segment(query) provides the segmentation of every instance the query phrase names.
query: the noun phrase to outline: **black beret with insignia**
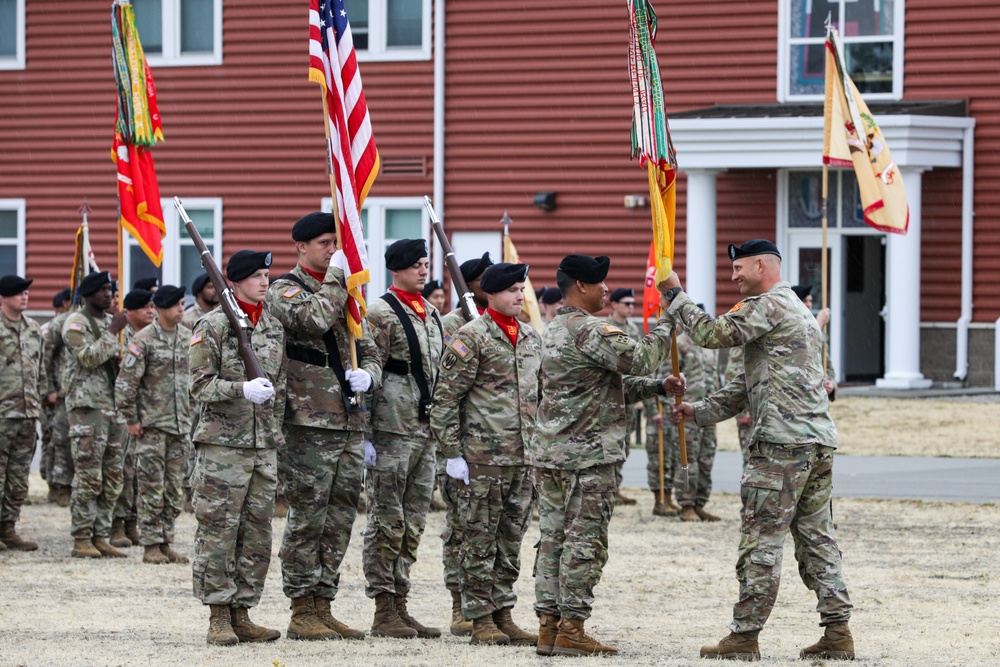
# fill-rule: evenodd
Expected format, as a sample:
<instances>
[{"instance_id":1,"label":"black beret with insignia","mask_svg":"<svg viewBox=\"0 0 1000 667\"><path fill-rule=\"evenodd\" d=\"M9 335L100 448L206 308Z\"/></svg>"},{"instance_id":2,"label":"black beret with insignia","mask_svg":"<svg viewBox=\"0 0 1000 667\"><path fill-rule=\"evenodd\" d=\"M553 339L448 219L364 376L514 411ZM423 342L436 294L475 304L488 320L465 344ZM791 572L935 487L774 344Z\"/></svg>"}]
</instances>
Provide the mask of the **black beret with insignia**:
<instances>
[{"instance_id":1,"label":"black beret with insignia","mask_svg":"<svg viewBox=\"0 0 1000 667\"><path fill-rule=\"evenodd\" d=\"M546 305L552 305L557 303L563 299L562 293L558 287L546 287L541 297L541 302Z\"/></svg>"},{"instance_id":2,"label":"black beret with insignia","mask_svg":"<svg viewBox=\"0 0 1000 667\"><path fill-rule=\"evenodd\" d=\"M80 284L80 292L81 296L88 296L97 292L106 284L112 284L112 280L109 271L104 271L100 272L93 272L84 277Z\"/></svg>"},{"instance_id":3,"label":"black beret with insignia","mask_svg":"<svg viewBox=\"0 0 1000 667\"><path fill-rule=\"evenodd\" d=\"M123 305L126 310L136 310L144 307L150 302L153 297L153 293L145 289L134 289L124 296Z\"/></svg>"},{"instance_id":4,"label":"black beret with insignia","mask_svg":"<svg viewBox=\"0 0 1000 667\"><path fill-rule=\"evenodd\" d=\"M153 277L143 278L135 281L133 287L136 290L143 290L152 291L154 287L158 287L159 283L159 279L155 276Z\"/></svg>"},{"instance_id":5,"label":"black beret with insignia","mask_svg":"<svg viewBox=\"0 0 1000 667\"><path fill-rule=\"evenodd\" d=\"M526 281L530 265L524 264L515 264L503 262L490 266L485 270L480 278L480 287L486 294L494 294L505 290L517 283Z\"/></svg>"},{"instance_id":6,"label":"black beret with insignia","mask_svg":"<svg viewBox=\"0 0 1000 667\"><path fill-rule=\"evenodd\" d=\"M192 295L197 296L204 288L209 282L209 276L204 273L194 279L192 286Z\"/></svg>"},{"instance_id":7,"label":"black beret with insignia","mask_svg":"<svg viewBox=\"0 0 1000 667\"><path fill-rule=\"evenodd\" d=\"M177 304L185 296L186 286L163 285L152 297L152 301L157 308L170 308Z\"/></svg>"},{"instance_id":8,"label":"black beret with insignia","mask_svg":"<svg viewBox=\"0 0 1000 667\"><path fill-rule=\"evenodd\" d=\"M812 290L812 285L795 285L790 287L800 300L804 301L811 294Z\"/></svg>"},{"instance_id":9,"label":"black beret with insignia","mask_svg":"<svg viewBox=\"0 0 1000 667\"><path fill-rule=\"evenodd\" d=\"M403 270L410 267L422 258L428 256L427 242L422 239L401 239L390 245L386 250L384 255L385 259L385 267L389 270Z\"/></svg>"},{"instance_id":10,"label":"black beret with insignia","mask_svg":"<svg viewBox=\"0 0 1000 667\"><path fill-rule=\"evenodd\" d=\"M332 213L317 212L307 214L299 219L292 227L292 237L295 242L306 242L322 234L336 231L334 218Z\"/></svg>"},{"instance_id":11,"label":"black beret with insignia","mask_svg":"<svg viewBox=\"0 0 1000 667\"><path fill-rule=\"evenodd\" d=\"M443 290L443 286L441 280L430 280L426 282L424 287L421 291L421 293L424 298L428 298L435 290Z\"/></svg>"},{"instance_id":12,"label":"black beret with insignia","mask_svg":"<svg viewBox=\"0 0 1000 667\"><path fill-rule=\"evenodd\" d=\"M11 297L23 293L31 284L34 280L27 280L15 275L7 275L0 278L0 297Z\"/></svg>"},{"instance_id":13,"label":"black beret with insignia","mask_svg":"<svg viewBox=\"0 0 1000 667\"><path fill-rule=\"evenodd\" d=\"M58 292L53 296L52 303L53 307L61 307L64 302L70 300L72 297L72 293L69 287L63 289Z\"/></svg>"},{"instance_id":14,"label":"black beret with insignia","mask_svg":"<svg viewBox=\"0 0 1000 667\"><path fill-rule=\"evenodd\" d=\"M635 298L634 289L630 288L617 288L611 292L609 299L612 302L617 302L627 297Z\"/></svg>"},{"instance_id":15,"label":"black beret with insignia","mask_svg":"<svg viewBox=\"0 0 1000 667\"><path fill-rule=\"evenodd\" d=\"M753 239L746 242L739 246L732 244L729 245L729 258L734 261L740 258L768 254L776 255L780 260L781 256L776 246L773 242L762 239Z\"/></svg>"},{"instance_id":16,"label":"black beret with insignia","mask_svg":"<svg viewBox=\"0 0 1000 667\"><path fill-rule=\"evenodd\" d=\"M558 268L572 279L588 284L597 284L604 281L609 271L610 265L610 257L604 256L592 257L580 254L573 254L565 256Z\"/></svg>"},{"instance_id":17,"label":"black beret with insignia","mask_svg":"<svg viewBox=\"0 0 1000 667\"><path fill-rule=\"evenodd\" d=\"M228 261L226 269L226 273L228 280L237 282L241 281L253 275L256 271L270 267L272 261L272 257L271 253L267 251L257 252L249 250L240 250L233 254Z\"/></svg>"},{"instance_id":18,"label":"black beret with insignia","mask_svg":"<svg viewBox=\"0 0 1000 667\"><path fill-rule=\"evenodd\" d=\"M490 256L489 252L485 252L481 258L467 260L460 265L460 271L467 284L481 277L486 269L495 264Z\"/></svg>"}]
</instances>

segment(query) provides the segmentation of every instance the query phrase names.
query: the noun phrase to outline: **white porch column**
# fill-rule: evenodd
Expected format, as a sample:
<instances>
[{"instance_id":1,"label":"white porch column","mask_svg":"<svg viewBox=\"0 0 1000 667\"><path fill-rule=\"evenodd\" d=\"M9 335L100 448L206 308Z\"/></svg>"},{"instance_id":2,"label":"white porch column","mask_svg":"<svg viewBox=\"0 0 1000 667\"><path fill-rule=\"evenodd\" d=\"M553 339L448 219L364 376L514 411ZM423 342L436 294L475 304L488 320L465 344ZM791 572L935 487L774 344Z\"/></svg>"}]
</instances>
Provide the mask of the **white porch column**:
<instances>
[{"instance_id":1,"label":"white porch column","mask_svg":"<svg viewBox=\"0 0 1000 667\"><path fill-rule=\"evenodd\" d=\"M716 200L717 196L716 183L718 170L700 169L685 170L687 176L686 251L685 290L696 302L703 303L706 311L711 315L716 315Z\"/></svg>"},{"instance_id":2,"label":"white porch column","mask_svg":"<svg viewBox=\"0 0 1000 667\"><path fill-rule=\"evenodd\" d=\"M919 370L920 354L920 316L921 204L922 168L905 168L901 169L909 206L909 228L906 235L888 234L887 244L886 291L887 313L885 349L886 369L885 376L876 381L876 387L894 389L917 389L930 387L932 382L924 377Z\"/></svg>"}]
</instances>

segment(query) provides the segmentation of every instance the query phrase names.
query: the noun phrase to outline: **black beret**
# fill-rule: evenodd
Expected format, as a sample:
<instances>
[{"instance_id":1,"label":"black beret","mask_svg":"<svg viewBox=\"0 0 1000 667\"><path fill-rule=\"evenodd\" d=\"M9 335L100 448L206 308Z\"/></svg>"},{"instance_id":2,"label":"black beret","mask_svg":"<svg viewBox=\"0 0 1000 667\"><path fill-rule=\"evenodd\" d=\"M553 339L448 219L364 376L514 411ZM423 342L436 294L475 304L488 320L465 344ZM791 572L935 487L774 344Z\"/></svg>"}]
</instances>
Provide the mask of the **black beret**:
<instances>
[{"instance_id":1,"label":"black beret","mask_svg":"<svg viewBox=\"0 0 1000 667\"><path fill-rule=\"evenodd\" d=\"M299 242L299 241L306 242L322 234L336 231L333 213L316 212L307 214L299 219L293 226L292 231L292 237L294 241Z\"/></svg>"},{"instance_id":2,"label":"black beret","mask_svg":"<svg viewBox=\"0 0 1000 667\"><path fill-rule=\"evenodd\" d=\"M776 255L780 259L781 255L774 243L770 241L762 239L754 239L746 242L739 246L732 244L729 245L729 256L732 261L740 258L768 254Z\"/></svg>"},{"instance_id":3,"label":"black beret","mask_svg":"<svg viewBox=\"0 0 1000 667\"><path fill-rule=\"evenodd\" d=\"M589 284L597 284L603 282L609 272L610 260L607 256L592 257L579 254L571 254L563 258L558 268L571 278Z\"/></svg>"},{"instance_id":4,"label":"black beret","mask_svg":"<svg viewBox=\"0 0 1000 667\"><path fill-rule=\"evenodd\" d=\"M152 288L159 286L159 279L155 276L153 277L143 278L135 281L132 289L152 291Z\"/></svg>"},{"instance_id":5,"label":"black beret","mask_svg":"<svg viewBox=\"0 0 1000 667\"><path fill-rule=\"evenodd\" d=\"M33 281L24 279L16 275L7 275L0 278L0 297L9 297L17 295L27 290Z\"/></svg>"},{"instance_id":6,"label":"black beret","mask_svg":"<svg viewBox=\"0 0 1000 667\"><path fill-rule=\"evenodd\" d=\"M391 270L403 270L409 268L420 259L428 256L427 242L422 239L401 239L390 245L386 250L384 256L386 269Z\"/></svg>"},{"instance_id":7,"label":"black beret","mask_svg":"<svg viewBox=\"0 0 1000 667\"><path fill-rule=\"evenodd\" d=\"M485 252L481 258L467 260L460 265L460 271L467 284L481 277L486 269L495 264L490 256L489 252Z\"/></svg>"},{"instance_id":8,"label":"black beret","mask_svg":"<svg viewBox=\"0 0 1000 667\"><path fill-rule=\"evenodd\" d=\"M256 271L270 267L272 260L272 254L268 251L257 252L249 250L240 250L233 254L228 261L226 269L226 273L228 280L237 282L241 281L253 275Z\"/></svg>"},{"instance_id":9,"label":"black beret","mask_svg":"<svg viewBox=\"0 0 1000 667\"><path fill-rule=\"evenodd\" d=\"M552 305L557 303L563 299L562 293L558 287L546 287L541 297L542 303L546 305Z\"/></svg>"},{"instance_id":10,"label":"black beret","mask_svg":"<svg viewBox=\"0 0 1000 667\"><path fill-rule=\"evenodd\" d=\"M790 287L800 300L804 301L806 297L810 295L812 291L812 285L795 285Z\"/></svg>"},{"instance_id":11,"label":"black beret","mask_svg":"<svg viewBox=\"0 0 1000 667\"><path fill-rule=\"evenodd\" d=\"M612 302L617 302L627 297L635 298L634 289L630 288L617 288L611 292L609 299Z\"/></svg>"},{"instance_id":12,"label":"black beret","mask_svg":"<svg viewBox=\"0 0 1000 667\"><path fill-rule=\"evenodd\" d=\"M536 288L534 291L534 293L536 300L541 300L541 299L547 288L543 286L544 287Z\"/></svg>"},{"instance_id":13,"label":"black beret","mask_svg":"<svg viewBox=\"0 0 1000 667\"><path fill-rule=\"evenodd\" d=\"M80 295L84 297L95 293L101 289L105 284L110 284L114 286L109 271L103 271L101 272L93 272L84 277L80 284Z\"/></svg>"},{"instance_id":14,"label":"black beret","mask_svg":"<svg viewBox=\"0 0 1000 667\"><path fill-rule=\"evenodd\" d=\"M426 282L424 287L421 291L421 293L424 298L428 298L435 290L443 290L443 286L440 280L430 280Z\"/></svg>"},{"instance_id":15,"label":"black beret","mask_svg":"<svg viewBox=\"0 0 1000 667\"><path fill-rule=\"evenodd\" d=\"M209 282L209 278L208 275L203 273L194 279L192 286L192 295L198 295L204 288Z\"/></svg>"},{"instance_id":16,"label":"black beret","mask_svg":"<svg viewBox=\"0 0 1000 667\"><path fill-rule=\"evenodd\" d=\"M136 310L145 307L152 300L153 293L144 289L134 289L125 295L123 303L125 310Z\"/></svg>"},{"instance_id":17,"label":"black beret","mask_svg":"<svg viewBox=\"0 0 1000 667\"><path fill-rule=\"evenodd\" d=\"M153 304L158 308L170 308L177 304L185 296L186 286L181 286L163 285L152 297Z\"/></svg>"},{"instance_id":18,"label":"black beret","mask_svg":"<svg viewBox=\"0 0 1000 667\"><path fill-rule=\"evenodd\" d=\"M492 265L485 270L480 278L480 287L486 294L494 294L507 289L516 283L526 281L530 265L524 264L515 264L503 262Z\"/></svg>"},{"instance_id":19,"label":"black beret","mask_svg":"<svg viewBox=\"0 0 1000 667\"><path fill-rule=\"evenodd\" d=\"M63 289L58 292L53 296L52 303L53 307L61 307L64 302L72 298L72 293L69 287Z\"/></svg>"}]
</instances>

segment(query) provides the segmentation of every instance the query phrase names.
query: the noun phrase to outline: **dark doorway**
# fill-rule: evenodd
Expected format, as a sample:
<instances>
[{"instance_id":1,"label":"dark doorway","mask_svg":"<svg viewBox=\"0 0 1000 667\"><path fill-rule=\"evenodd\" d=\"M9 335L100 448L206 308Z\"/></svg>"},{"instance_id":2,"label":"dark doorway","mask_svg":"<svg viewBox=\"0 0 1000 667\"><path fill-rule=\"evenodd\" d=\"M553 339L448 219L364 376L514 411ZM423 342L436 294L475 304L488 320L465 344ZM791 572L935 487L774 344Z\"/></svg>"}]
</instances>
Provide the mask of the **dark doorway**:
<instances>
[{"instance_id":1,"label":"dark doorway","mask_svg":"<svg viewBox=\"0 0 1000 667\"><path fill-rule=\"evenodd\" d=\"M844 236L844 332L843 336L844 362L844 379L848 382L873 382L884 375L885 322L881 314L885 303L885 253L884 236L879 235Z\"/></svg>"}]
</instances>

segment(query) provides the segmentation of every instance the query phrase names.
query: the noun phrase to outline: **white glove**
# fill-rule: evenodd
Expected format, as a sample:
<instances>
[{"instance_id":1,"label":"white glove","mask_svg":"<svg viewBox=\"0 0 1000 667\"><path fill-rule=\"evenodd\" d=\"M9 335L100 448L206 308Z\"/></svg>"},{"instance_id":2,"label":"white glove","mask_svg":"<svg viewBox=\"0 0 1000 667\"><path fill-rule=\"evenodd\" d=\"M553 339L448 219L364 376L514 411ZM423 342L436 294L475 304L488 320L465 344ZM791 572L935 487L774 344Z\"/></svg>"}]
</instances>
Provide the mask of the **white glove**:
<instances>
[{"instance_id":1,"label":"white glove","mask_svg":"<svg viewBox=\"0 0 1000 667\"><path fill-rule=\"evenodd\" d=\"M341 269L345 275L349 275L349 269L348 260L343 250L339 249L332 255L329 266Z\"/></svg>"},{"instance_id":2,"label":"white glove","mask_svg":"<svg viewBox=\"0 0 1000 667\"><path fill-rule=\"evenodd\" d=\"M470 482L468 465L462 456L454 458L449 458L446 462L446 472L448 476L454 479L463 481L468 486Z\"/></svg>"},{"instance_id":3,"label":"white glove","mask_svg":"<svg viewBox=\"0 0 1000 667\"><path fill-rule=\"evenodd\" d=\"M272 398L275 393L271 382L264 378L256 378L250 381L244 382L243 387L243 394L245 398L256 404L263 404Z\"/></svg>"},{"instance_id":4,"label":"white glove","mask_svg":"<svg viewBox=\"0 0 1000 667\"><path fill-rule=\"evenodd\" d=\"M365 392L372 386L372 377L368 372L362 369L355 370L349 369L345 371L345 378L348 382L352 391L357 392Z\"/></svg>"},{"instance_id":5,"label":"white glove","mask_svg":"<svg viewBox=\"0 0 1000 667\"><path fill-rule=\"evenodd\" d=\"M364 439L364 464L368 467L374 467L376 464L377 454L375 448L370 440Z\"/></svg>"}]
</instances>

